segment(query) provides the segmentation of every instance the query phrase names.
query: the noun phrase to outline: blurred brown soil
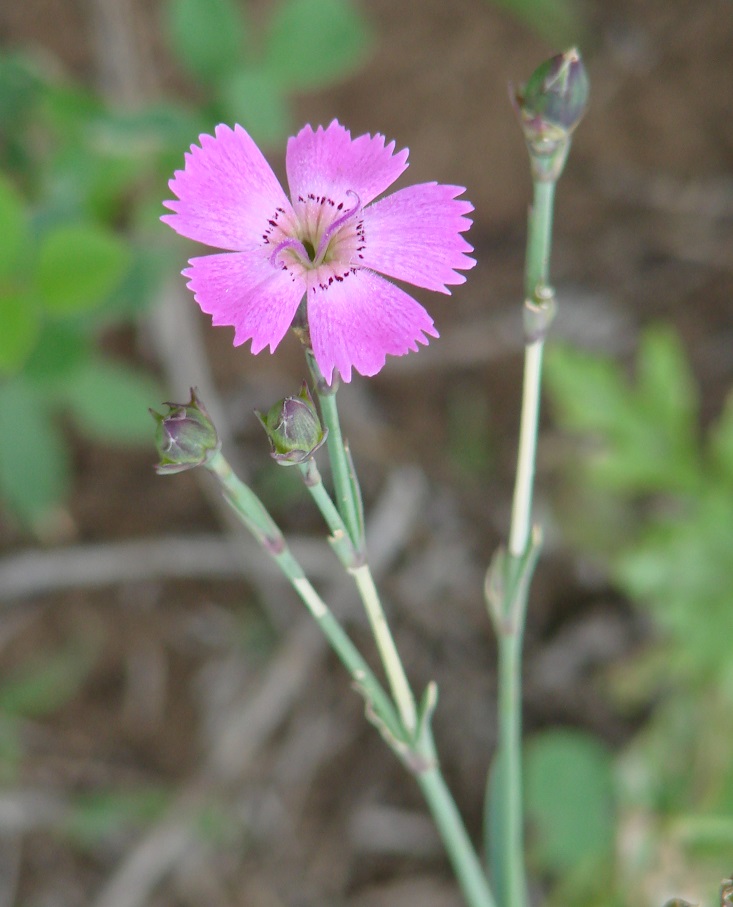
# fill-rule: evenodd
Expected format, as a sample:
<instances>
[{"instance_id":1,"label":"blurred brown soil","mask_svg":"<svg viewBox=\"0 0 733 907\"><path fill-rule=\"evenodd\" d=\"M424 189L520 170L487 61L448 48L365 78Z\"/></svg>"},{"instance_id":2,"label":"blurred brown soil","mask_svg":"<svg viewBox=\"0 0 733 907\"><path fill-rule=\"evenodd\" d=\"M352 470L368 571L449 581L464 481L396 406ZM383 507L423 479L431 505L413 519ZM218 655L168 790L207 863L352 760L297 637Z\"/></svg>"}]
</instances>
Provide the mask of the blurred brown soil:
<instances>
[{"instance_id":1,"label":"blurred brown soil","mask_svg":"<svg viewBox=\"0 0 733 907\"><path fill-rule=\"evenodd\" d=\"M104 588L66 588L8 601L0 621L3 678L32 659L73 645L91 665L64 706L22 724L23 762L0 796L0 904L108 907L326 907L456 907L460 902L416 789L368 723L338 664L312 639L295 598L276 580L133 578ZM378 377L343 389L345 421L371 506L378 503L397 530L398 551L382 578L385 597L416 690L436 678L441 692L435 727L445 769L473 833L479 830L483 780L494 742L493 643L481 596L483 570L506 529L514 458L521 359L518 311L529 186L525 154L507 97L507 81L520 81L554 48L485 0L377 0L361 4L378 34L370 64L336 89L297 100L299 120L320 123L337 117L355 133L380 131L410 149L410 181L436 180L464 185L476 209L472 237L479 265L451 298L425 297L443 337L418 355L390 363ZM585 33L568 37L584 48L593 87L592 109L579 131L559 192L553 270L562 308L557 333L628 360L641 325L662 318L678 326L700 383L703 419L713 419L733 381L733 117L733 7L728 0L617 0L584 4ZM639 631L624 604L551 533L535 584L527 642L527 731L559 722L589 728L615 747L627 739L635 723L615 712L604 694L603 667L631 651ZM193 475L161 479L152 473L153 453L78 447L75 496L66 515L67 543L101 543L220 531L221 522ZM272 489L266 452L248 411L291 389L303 373L292 345L270 360L233 349L226 330L205 331L217 383L238 419L235 434L252 472ZM74 76L95 84L99 76L91 0L29 0L0 6L1 41L40 48ZM117 822L82 840L68 820L89 797L111 791L132 796L164 790L168 804L142 827L107 808ZM155 4L133 3L144 53L174 85L178 77L162 55ZM547 514L559 467L548 413L539 467L538 513ZM318 530L301 495L277 516L298 535ZM371 653L363 624L348 594L337 603L356 639ZM32 541L7 524L0 533L9 555L32 547ZM242 759L221 748L242 721ZM401 511L390 513L390 497L406 494ZM323 589L331 563L316 561ZM474 444L484 445L484 463L469 456ZM248 751L248 729L259 743Z\"/></svg>"}]
</instances>

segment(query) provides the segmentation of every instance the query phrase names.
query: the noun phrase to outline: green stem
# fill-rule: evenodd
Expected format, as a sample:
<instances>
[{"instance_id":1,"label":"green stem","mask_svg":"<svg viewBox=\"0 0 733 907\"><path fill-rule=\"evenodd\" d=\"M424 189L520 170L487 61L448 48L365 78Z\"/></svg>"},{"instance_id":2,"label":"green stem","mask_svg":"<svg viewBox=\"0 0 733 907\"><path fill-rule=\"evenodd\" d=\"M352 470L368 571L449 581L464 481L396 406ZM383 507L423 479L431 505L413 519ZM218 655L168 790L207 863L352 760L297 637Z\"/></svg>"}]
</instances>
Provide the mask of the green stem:
<instances>
[{"instance_id":1,"label":"green stem","mask_svg":"<svg viewBox=\"0 0 733 907\"><path fill-rule=\"evenodd\" d=\"M420 747L413 750L417 721L416 706L385 619L369 568L364 565L351 570L367 610L399 710L399 717L393 703L373 673L320 596L307 579L301 566L292 554L279 528L254 492L238 479L221 453L216 453L205 465L219 481L228 501L242 521L273 558L306 605L339 658L363 693L384 728L388 741L409 765L412 758L419 758L427 767L415 773L443 840L469 907L496 907L489 886L453 799L440 772L429 732L423 734ZM316 492L319 505L332 531L342 531L343 524L335 506L316 479L311 488L321 487L323 494ZM311 470L305 471L313 482L315 478ZM410 740L405 740L405 731L409 731Z\"/></svg>"},{"instance_id":2,"label":"green stem","mask_svg":"<svg viewBox=\"0 0 733 907\"><path fill-rule=\"evenodd\" d=\"M389 733L397 740L403 739L404 733L392 702L372 671L323 600L307 578L302 567L290 550L281 531L255 493L237 477L221 453L216 453L205 465L216 476L228 501L241 520L276 563L305 604L333 649L370 705Z\"/></svg>"},{"instance_id":3,"label":"green stem","mask_svg":"<svg viewBox=\"0 0 733 907\"><path fill-rule=\"evenodd\" d=\"M549 286L549 270L555 182L535 180L533 204L529 214L525 285L525 325L526 339L522 402L516 476L507 556L498 562L504 574L499 602L489 603L499 647L498 686L498 744L496 760L488 791L486 823L490 864L496 879L501 907L524 907L528 903L524 859L522 774L522 649L529 584L539 544L538 538L532 541L532 506L541 392L541 372L545 336L554 315L554 296Z\"/></svg>"},{"instance_id":4,"label":"green stem","mask_svg":"<svg viewBox=\"0 0 733 907\"><path fill-rule=\"evenodd\" d=\"M381 604L379 596L368 564L364 564L351 570L367 614L373 634L398 711L404 726L411 736L417 730L417 711L415 701Z\"/></svg>"},{"instance_id":5,"label":"green stem","mask_svg":"<svg viewBox=\"0 0 733 907\"><path fill-rule=\"evenodd\" d=\"M337 506L342 517L353 545L357 552L362 552L364 547L363 528L361 515L362 507L352 465L342 434L336 400L336 388L327 385L312 354L308 351L306 356L313 378L323 420L328 430L326 442L330 461Z\"/></svg>"},{"instance_id":6,"label":"green stem","mask_svg":"<svg viewBox=\"0 0 733 907\"><path fill-rule=\"evenodd\" d=\"M543 297L543 290L548 284L549 267L556 181L535 181L533 187L534 197L528 220L528 233L525 272L525 298L538 303Z\"/></svg>"},{"instance_id":7,"label":"green stem","mask_svg":"<svg viewBox=\"0 0 733 907\"><path fill-rule=\"evenodd\" d=\"M534 483L540 405L541 371L544 341L539 340L528 344L525 348L523 395L521 411L519 444L508 548L513 556L520 557L525 553L531 529L533 487Z\"/></svg>"},{"instance_id":8,"label":"green stem","mask_svg":"<svg viewBox=\"0 0 733 907\"><path fill-rule=\"evenodd\" d=\"M346 569L350 570L363 562L363 558L356 552L342 517L327 491L324 485L315 460L312 458L298 466L304 482L315 502L331 532L330 542L335 552Z\"/></svg>"},{"instance_id":9,"label":"green stem","mask_svg":"<svg viewBox=\"0 0 733 907\"><path fill-rule=\"evenodd\" d=\"M302 475L335 538L346 529L353 542L356 558L352 565L345 564L354 579L365 609L402 725L410 741L407 746L393 747L406 765L416 776L430 809L469 907L496 907L489 884L454 801L441 774L429 726L429 716L425 714L419 719L415 700L386 618L365 554L361 500L357 481L349 455L342 438L334 390L326 386L313 357L310 353L308 359L319 398L323 420L328 429L327 441L338 505L337 509L324 489L314 462L301 466Z\"/></svg>"},{"instance_id":10,"label":"green stem","mask_svg":"<svg viewBox=\"0 0 733 907\"><path fill-rule=\"evenodd\" d=\"M494 803L499 802L497 819L501 825L494 843L497 852L496 859L500 862L501 894L503 907L522 907L526 902L526 886L524 860L522 793L522 744L521 699L522 626L518 623L513 631L506 631L499 636L498 695L498 747L493 785L502 789L494 795Z\"/></svg>"},{"instance_id":11,"label":"green stem","mask_svg":"<svg viewBox=\"0 0 733 907\"><path fill-rule=\"evenodd\" d=\"M322 477L315 461L312 457L307 461L299 465L299 469L303 477L304 482L332 533L345 532L346 528L342 517L325 488L322 481Z\"/></svg>"},{"instance_id":12,"label":"green stem","mask_svg":"<svg viewBox=\"0 0 733 907\"><path fill-rule=\"evenodd\" d=\"M534 201L529 213L527 251L525 271L525 317L526 343L519 443L508 552L516 557L524 556L530 535L541 389L541 371L545 334L554 315L554 298L549 285L549 265L551 246L555 182L534 181Z\"/></svg>"},{"instance_id":13,"label":"green stem","mask_svg":"<svg viewBox=\"0 0 733 907\"><path fill-rule=\"evenodd\" d=\"M495 901L485 874L471 842L451 794L438 767L434 767L417 775L417 779L442 839L468 907L495 907Z\"/></svg>"}]
</instances>

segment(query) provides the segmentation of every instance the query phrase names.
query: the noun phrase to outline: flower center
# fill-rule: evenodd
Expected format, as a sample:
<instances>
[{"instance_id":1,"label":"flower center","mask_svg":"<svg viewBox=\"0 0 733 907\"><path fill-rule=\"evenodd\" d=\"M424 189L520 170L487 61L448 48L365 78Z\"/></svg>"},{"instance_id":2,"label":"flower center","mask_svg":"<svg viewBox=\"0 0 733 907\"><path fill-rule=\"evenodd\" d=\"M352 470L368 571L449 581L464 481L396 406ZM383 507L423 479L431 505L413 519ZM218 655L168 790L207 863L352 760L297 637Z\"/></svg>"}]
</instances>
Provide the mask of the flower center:
<instances>
[{"instance_id":1,"label":"flower center","mask_svg":"<svg viewBox=\"0 0 733 907\"><path fill-rule=\"evenodd\" d=\"M307 255L310 262L314 262L316 257L316 250L310 239L304 238L302 241L303 247Z\"/></svg>"},{"instance_id":2,"label":"flower center","mask_svg":"<svg viewBox=\"0 0 733 907\"><path fill-rule=\"evenodd\" d=\"M345 202L337 203L329 197L310 194L306 197L299 196L295 205L296 224L281 223L283 212L278 211L268 223L270 228L262 235L265 243L274 247L270 255L270 261L273 266L301 273L316 270L325 265L338 269L351 269L354 257L361 258L364 246L363 222L360 216L362 208L358 194L352 190L347 190L346 195L353 198L353 204L347 207Z\"/></svg>"}]
</instances>

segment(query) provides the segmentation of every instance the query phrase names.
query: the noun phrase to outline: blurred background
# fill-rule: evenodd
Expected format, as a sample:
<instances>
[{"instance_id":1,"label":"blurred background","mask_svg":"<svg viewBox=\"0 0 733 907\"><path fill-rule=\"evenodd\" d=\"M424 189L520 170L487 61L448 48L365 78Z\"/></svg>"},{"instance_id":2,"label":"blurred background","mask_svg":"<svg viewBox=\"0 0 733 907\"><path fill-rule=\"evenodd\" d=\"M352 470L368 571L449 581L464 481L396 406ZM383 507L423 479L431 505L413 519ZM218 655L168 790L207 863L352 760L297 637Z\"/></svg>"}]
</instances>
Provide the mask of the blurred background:
<instances>
[{"instance_id":1,"label":"blurred background","mask_svg":"<svg viewBox=\"0 0 733 907\"><path fill-rule=\"evenodd\" d=\"M354 595L323 544L318 520L297 481L272 463L253 411L297 390L305 373L297 342L254 358L199 312L178 273L195 249L158 222L169 179L189 145L220 122L241 123L255 136L282 177L286 136L336 117L355 134L381 132L411 153L404 184L432 180L463 185L476 208L472 232L478 265L451 297L423 295L442 339L341 390L344 424L365 490L373 562L416 690L435 678L442 693L434 726L445 769L473 834L479 837L484 778L494 745L494 643L482 600L483 571L508 528L522 364L520 307L529 174L506 85L521 83L544 58L577 42L589 68L593 96L559 187L552 273L561 305L548 358L536 508L547 535L528 614L526 674L528 840L533 899L553 904L660 905L671 895L711 904L733 863L733 407L726 397L733 383L733 7L729 1L391 0L2 0L0 18L0 907L281 907L457 907L461 902L416 788L363 717L362 706L297 601L251 541L232 528L206 475L155 476L150 407L185 399L196 384L218 424L229 458L271 506L319 588L373 657Z\"/></svg>"}]
</instances>

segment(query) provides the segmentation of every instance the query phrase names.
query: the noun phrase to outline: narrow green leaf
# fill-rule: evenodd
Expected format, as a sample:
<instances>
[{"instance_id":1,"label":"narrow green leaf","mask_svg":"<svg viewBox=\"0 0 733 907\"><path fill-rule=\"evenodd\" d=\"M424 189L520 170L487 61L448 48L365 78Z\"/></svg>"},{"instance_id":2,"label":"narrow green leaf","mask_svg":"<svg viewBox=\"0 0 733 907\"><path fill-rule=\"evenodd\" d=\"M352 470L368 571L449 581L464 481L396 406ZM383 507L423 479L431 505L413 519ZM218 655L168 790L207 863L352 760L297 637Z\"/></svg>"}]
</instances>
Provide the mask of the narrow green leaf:
<instances>
[{"instance_id":1,"label":"narrow green leaf","mask_svg":"<svg viewBox=\"0 0 733 907\"><path fill-rule=\"evenodd\" d=\"M109 444L126 444L151 443L153 428L148 409L158 404L163 395L160 386L151 377L120 363L114 363L100 359L89 359L65 381L60 390L64 402L83 431L90 437Z\"/></svg>"},{"instance_id":2,"label":"narrow green leaf","mask_svg":"<svg viewBox=\"0 0 733 907\"><path fill-rule=\"evenodd\" d=\"M243 11L230 0L168 0L165 9L165 19L171 47L182 65L193 75L208 83L216 82L241 65L246 48L246 31Z\"/></svg>"},{"instance_id":3,"label":"narrow green leaf","mask_svg":"<svg viewBox=\"0 0 733 907\"><path fill-rule=\"evenodd\" d=\"M122 240L109 230L90 224L78 224L58 227L50 231L44 239L40 251L37 276L38 288L42 301L50 312L61 315L70 314L86 310L102 302L121 280L130 261L130 253Z\"/></svg>"},{"instance_id":4,"label":"narrow green leaf","mask_svg":"<svg viewBox=\"0 0 733 907\"><path fill-rule=\"evenodd\" d=\"M0 439L0 497L25 523L32 524L39 520L65 497L71 482L67 451L60 434L42 401L19 376L0 385L0 424L2 428Z\"/></svg>"},{"instance_id":5,"label":"narrow green leaf","mask_svg":"<svg viewBox=\"0 0 733 907\"><path fill-rule=\"evenodd\" d=\"M305 91L326 86L358 68L365 60L370 44L371 31L367 23L348 0L286 0L275 10L266 41L264 55L268 75L285 90Z\"/></svg>"}]
</instances>

